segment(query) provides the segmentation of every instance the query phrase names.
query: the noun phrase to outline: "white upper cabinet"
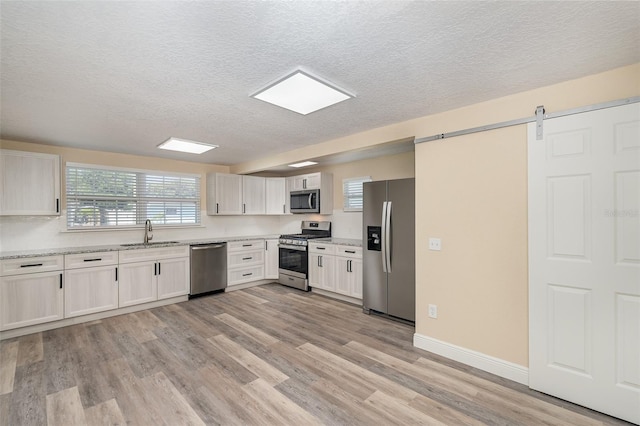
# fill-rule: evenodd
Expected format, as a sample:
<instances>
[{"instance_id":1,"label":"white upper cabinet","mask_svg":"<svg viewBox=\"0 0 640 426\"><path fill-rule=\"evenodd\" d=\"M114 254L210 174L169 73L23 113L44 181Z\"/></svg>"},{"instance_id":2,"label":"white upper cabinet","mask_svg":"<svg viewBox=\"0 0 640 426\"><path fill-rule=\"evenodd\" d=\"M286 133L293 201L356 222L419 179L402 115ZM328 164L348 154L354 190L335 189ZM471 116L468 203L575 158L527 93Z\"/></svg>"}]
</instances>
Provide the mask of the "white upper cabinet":
<instances>
[{"instance_id":1,"label":"white upper cabinet","mask_svg":"<svg viewBox=\"0 0 640 426\"><path fill-rule=\"evenodd\" d=\"M293 191L308 189L321 189L322 185L322 179L326 178L330 175L324 173L316 172L316 173L294 176L291 179L292 184L290 190Z\"/></svg>"},{"instance_id":2,"label":"white upper cabinet","mask_svg":"<svg viewBox=\"0 0 640 426\"><path fill-rule=\"evenodd\" d=\"M286 178L265 178L266 197L265 212L270 215L279 215L287 213L287 201Z\"/></svg>"},{"instance_id":3,"label":"white upper cabinet","mask_svg":"<svg viewBox=\"0 0 640 426\"><path fill-rule=\"evenodd\" d=\"M56 155L8 150L0 150L0 215L60 215L60 157Z\"/></svg>"},{"instance_id":4,"label":"white upper cabinet","mask_svg":"<svg viewBox=\"0 0 640 426\"><path fill-rule=\"evenodd\" d=\"M239 175L216 173L207 174L207 215L240 215L243 211L243 196L242 191L243 177Z\"/></svg>"},{"instance_id":5,"label":"white upper cabinet","mask_svg":"<svg viewBox=\"0 0 640 426\"><path fill-rule=\"evenodd\" d=\"M242 187L243 199L242 214L250 214L254 215L265 214L265 190L266 192L265 183L265 177L246 176L242 176Z\"/></svg>"}]
</instances>

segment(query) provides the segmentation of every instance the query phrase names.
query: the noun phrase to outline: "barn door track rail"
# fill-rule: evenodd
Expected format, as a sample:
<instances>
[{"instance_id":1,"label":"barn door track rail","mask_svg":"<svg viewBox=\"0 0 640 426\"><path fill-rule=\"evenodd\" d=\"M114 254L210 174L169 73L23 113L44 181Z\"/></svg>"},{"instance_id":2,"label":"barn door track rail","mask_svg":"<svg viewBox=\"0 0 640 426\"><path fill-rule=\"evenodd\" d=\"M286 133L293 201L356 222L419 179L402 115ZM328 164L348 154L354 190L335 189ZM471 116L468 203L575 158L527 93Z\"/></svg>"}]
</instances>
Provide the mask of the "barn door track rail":
<instances>
[{"instance_id":1,"label":"barn door track rail","mask_svg":"<svg viewBox=\"0 0 640 426\"><path fill-rule=\"evenodd\" d=\"M640 102L640 95L628 98L601 103L552 113L546 113L544 106L536 106L535 115L531 117L522 118L476 127L425 137L415 139L414 143L416 144L451 138L464 135L492 130L524 124L536 122L536 130L537 140L543 140L543 121L546 119L551 119L571 115L619 106L636 103Z\"/></svg>"}]
</instances>

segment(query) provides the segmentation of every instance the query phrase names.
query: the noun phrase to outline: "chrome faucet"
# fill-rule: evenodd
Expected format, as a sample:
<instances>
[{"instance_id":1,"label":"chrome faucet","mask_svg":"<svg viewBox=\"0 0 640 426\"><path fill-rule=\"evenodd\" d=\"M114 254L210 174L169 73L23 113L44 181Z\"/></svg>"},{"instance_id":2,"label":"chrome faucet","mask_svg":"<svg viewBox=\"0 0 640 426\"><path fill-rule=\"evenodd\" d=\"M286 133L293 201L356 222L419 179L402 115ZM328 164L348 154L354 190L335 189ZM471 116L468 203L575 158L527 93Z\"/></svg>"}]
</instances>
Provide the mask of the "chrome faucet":
<instances>
[{"instance_id":1,"label":"chrome faucet","mask_svg":"<svg viewBox=\"0 0 640 426\"><path fill-rule=\"evenodd\" d=\"M152 225L150 219L146 219L145 224L144 244L148 244L150 240L154 239L153 238L153 234L150 235L148 234L152 232Z\"/></svg>"}]
</instances>

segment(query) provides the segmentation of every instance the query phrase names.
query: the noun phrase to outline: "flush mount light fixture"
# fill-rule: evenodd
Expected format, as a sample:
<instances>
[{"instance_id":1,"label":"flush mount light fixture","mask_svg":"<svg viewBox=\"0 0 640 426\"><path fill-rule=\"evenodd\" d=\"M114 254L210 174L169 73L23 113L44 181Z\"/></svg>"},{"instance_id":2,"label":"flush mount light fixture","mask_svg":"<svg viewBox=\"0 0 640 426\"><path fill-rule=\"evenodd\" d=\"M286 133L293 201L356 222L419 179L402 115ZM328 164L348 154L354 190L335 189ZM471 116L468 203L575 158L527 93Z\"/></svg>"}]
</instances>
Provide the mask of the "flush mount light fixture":
<instances>
[{"instance_id":1,"label":"flush mount light fixture","mask_svg":"<svg viewBox=\"0 0 640 426\"><path fill-rule=\"evenodd\" d=\"M264 88L251 95L251 97L285 108L303 115L305 115L354 97L354 96L336 86L308 73L298 69Z\"/></svg>"},{"instance_id":2,"label":"flush mount light fixture","mask_svg":"<svg viewBox=\"0 0 640 426\"><path fill-rule=\"evenodd\" d=\"M216 145L208 144L184 139L180 139L172 137L161 143L157 148L168 150L184 152L186 153L201 154L208 151L219 147Z\"/></svg>"},{"instance_id":3,"label":"flush mount light fixture","mask_svg":"<svg viewBox=\"0 0 640 426\"><path fill-rule=\"evenodd\" d=\"M309 161L305 161L303 162L287 165L290 167L298 168L303 167L319 164L317 162Z\"/></svg>"}]
</instances>

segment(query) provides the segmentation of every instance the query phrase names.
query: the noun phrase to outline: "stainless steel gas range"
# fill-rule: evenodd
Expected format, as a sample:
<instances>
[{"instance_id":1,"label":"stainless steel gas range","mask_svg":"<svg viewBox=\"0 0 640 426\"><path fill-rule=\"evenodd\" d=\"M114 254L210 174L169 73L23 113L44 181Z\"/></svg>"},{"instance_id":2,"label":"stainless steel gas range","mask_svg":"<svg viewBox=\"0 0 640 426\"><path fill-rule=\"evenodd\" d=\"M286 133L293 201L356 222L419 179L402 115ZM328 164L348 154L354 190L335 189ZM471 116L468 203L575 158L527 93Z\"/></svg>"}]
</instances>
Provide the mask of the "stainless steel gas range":
<instances>
[{"instance_id":1,"label":"stainless steel gas range","mask_svg":"<svg viewBox=\"0 0 640 426\"><path fill-rule=\"evenodd\" d=\"M308 240L311 239L331 237L331 222L325 221L320 222L308 221L302 221L302 229L300 234L289 234L281 235L279 239L279 283L306 291L309 291L308 280Z\"/></svg>"}]
</instances>

